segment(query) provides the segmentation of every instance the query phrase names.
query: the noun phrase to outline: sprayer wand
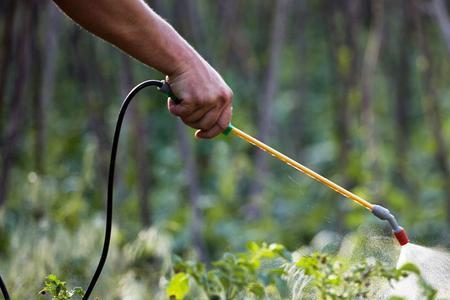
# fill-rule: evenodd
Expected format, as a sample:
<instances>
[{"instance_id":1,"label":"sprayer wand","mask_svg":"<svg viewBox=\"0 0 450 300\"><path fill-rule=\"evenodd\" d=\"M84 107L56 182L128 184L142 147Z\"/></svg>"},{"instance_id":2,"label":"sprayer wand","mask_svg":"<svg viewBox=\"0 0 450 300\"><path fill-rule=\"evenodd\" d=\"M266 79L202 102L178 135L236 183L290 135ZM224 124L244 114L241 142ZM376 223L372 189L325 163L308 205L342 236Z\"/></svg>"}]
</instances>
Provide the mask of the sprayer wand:
<instances>
[{"instance_id":1,"label":"sprayer wand","mask_svg":"<svg viewBox=\"0 0 450 300\"><path fill-rule=\"evenodd\" d=\"M399 226L394 216L390 212L389 210L380 205L375 205L370 203L364 199L312 170L278 151L241 130L237 128L230 123L226 130L222 133L227 136L231 133L236 136L250 143L275 157L288 165L305 174L335 191L340 194L371 211L375 216L382 220L386 220L390 225L393 233L401 246L408 244L409 240L405 231L401 226ZM169 96L173 101L179 101L172 92L168 83L164 82L163 86L159 90Z\"/></svg>"},{"instance_id":2,"label":"sprayer wand","mask_svg":"<svg viewBox=\"0 0 450 300\"><path fill-rule=\"evenodd\" d=\"M290 166L314 179L319 182L327 186L333 190L349 199L371 211L379 219L388 221L392 229L394 235L402 247L409 242L406 232L401 226L399 226L394 216L390 212L389 210L379 205L372 204L360 197L312 170L292 159L253 137L241 130L230 124L227 129L222 133L227 136L231 133L240 138L252 144L275 157Z\"/></svg>"},{"instance_id":3,"label":"sprayer wand","mask_svg":"<svg viewBox=\"0 0 450 300\"><path fill-rule=\"evenodd\" d=\"M234 126L230 123L223 134L227 136L231 133L236 136L250 143L275 157L288 165L305 174L335 191L340 194L371 211L379 219L388 221L394 235L401 246L408 244L409 240L405 231L401 226L399 226L393 214L391 214L389 210L380 205L372 204L364 199L312 170L271 147ZM172 92L168 83L164 82L163 86L158 89L167 95L176 102L179 101Z\"/></svg>"}]
</instances>

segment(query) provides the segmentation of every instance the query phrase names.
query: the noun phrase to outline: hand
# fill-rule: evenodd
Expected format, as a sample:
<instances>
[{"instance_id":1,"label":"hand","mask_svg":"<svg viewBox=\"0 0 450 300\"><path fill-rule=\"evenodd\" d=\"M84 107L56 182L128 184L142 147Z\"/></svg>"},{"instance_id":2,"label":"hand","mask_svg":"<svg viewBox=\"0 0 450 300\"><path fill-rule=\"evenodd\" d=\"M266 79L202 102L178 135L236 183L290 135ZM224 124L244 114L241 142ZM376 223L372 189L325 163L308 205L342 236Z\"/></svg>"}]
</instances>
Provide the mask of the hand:
<instances>
[{"instance_id":1,"label":"hand","mask_svg":"<svg viewBox=\"0 0 450 300\"><path fill-rule=\"evenodd\" d=\"M168 103L168 110L173 114L179 117L187 125L193 128L198 129L194 135L198 138L203 138L208 139L217 136L227 128L231 120L232 110L232 99L233 95L232 91L217 72L204 60L198 56L192 60L177 69L177 71L170 75L166 79L170 85L173 93L178 97L181 102L177 104L169 98Z\"/></svg>"}]
</instances>

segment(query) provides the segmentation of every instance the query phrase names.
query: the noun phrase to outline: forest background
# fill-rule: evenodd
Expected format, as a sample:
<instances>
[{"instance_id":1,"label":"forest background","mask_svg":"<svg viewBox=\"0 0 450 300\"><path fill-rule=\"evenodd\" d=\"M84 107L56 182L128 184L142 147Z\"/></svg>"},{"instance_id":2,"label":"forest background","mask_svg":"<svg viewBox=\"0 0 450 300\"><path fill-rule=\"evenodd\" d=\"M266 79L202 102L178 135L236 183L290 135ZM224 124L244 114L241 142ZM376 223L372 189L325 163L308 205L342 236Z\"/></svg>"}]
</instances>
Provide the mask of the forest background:
<instances>
[{"instance_id":1,"label":"forest background","mask_svg":"<svg viewBox=\"0 0 450 300\"><path fill-rule=\"evenodd\" d=\"M155 0L148 3L175 27L223 76L234 92L234 124L329 178L371 201L384 205L394 212L413 240L431 246L450 247L450 33L449 4L442 0L423 1L419 0L257 1ZM72 278L74 283L85 285L93 271L101 250L108 166L113 129L122 99L135 84L147 79L163 79L164 75L137 62L110 45L88 33L62 14L51 1L27 0L5 0L0 2L0 268L12 290L37 291L47 273L54 272ZM117 159L113 245L105 276L99 283L100 295L113 287L126 289L130 282L156 281L154 256L165 257L170 253L207 262L218 258L226 251L240 251L249 241L281 243L292 250L311 243L318 233L326 233L338 245L349 233L371 227L389 231L365 210L248 144L232 137L220 137L206 141L194 140L192 131L167 112L164 96L148 90L137 97L127 116Z\"/></svg>"}]
</instances>

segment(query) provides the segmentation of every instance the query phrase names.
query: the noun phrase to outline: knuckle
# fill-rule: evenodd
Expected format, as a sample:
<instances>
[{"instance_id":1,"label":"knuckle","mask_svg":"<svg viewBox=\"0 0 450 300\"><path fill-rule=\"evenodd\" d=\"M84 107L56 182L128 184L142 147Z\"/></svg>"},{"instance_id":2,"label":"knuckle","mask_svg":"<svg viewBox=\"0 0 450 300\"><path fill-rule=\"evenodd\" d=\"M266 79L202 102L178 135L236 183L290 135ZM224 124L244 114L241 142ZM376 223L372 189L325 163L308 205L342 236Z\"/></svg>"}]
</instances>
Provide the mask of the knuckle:
<instances>
[{"instance_id":1,"label":"knuckle","mask_svg":"<svg viewBox=\"0 0 450 300\"><path fill-rule=\"evenodd\" d=\"M231 102L232 96L233 98L233 93L231 89L228 87L223 87L220 92L219 95L220 98L226 103L227 103Z\"/></svg>"},{"instance_id":2,"label":"knuckle","mask_svg":"<svg viewBox=\"0 0 450 300\"><path fill-rule=\"evenodd\" d=\"M227 101L231 101L234 95L232 90L231 88L227 87L226 92L226 98L229 100Z\"/></svg>"}]
</instances>

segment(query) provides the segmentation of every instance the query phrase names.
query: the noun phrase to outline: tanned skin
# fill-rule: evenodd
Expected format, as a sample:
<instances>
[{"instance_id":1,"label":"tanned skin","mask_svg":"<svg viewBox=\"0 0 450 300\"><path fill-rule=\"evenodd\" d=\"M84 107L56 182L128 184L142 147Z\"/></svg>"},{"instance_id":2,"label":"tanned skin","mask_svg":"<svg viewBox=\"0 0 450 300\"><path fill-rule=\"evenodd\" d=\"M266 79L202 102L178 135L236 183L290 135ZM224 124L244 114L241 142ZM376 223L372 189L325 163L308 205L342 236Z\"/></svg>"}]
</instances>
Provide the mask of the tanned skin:
<instances>
[{"instance_id":1,"label":"tanned skin","mask_svg":"<svg viewBox=\"0 0 450 300\"><path fill-rule=\"evenodd\" d=\"M211 138L216 136L226 129L231 119L232 111L232 91L215 69L210 66L169 24L158 15L143 0L53 0L57 5L73 20L92 33L111 43L145 64L158 70L166 75L173 92L182 102L176 105L172 100L168 99L168 110L173 114L181 118L184 123L198 130L195 135L200 138Z\"/></svg>"}]
</instances>

